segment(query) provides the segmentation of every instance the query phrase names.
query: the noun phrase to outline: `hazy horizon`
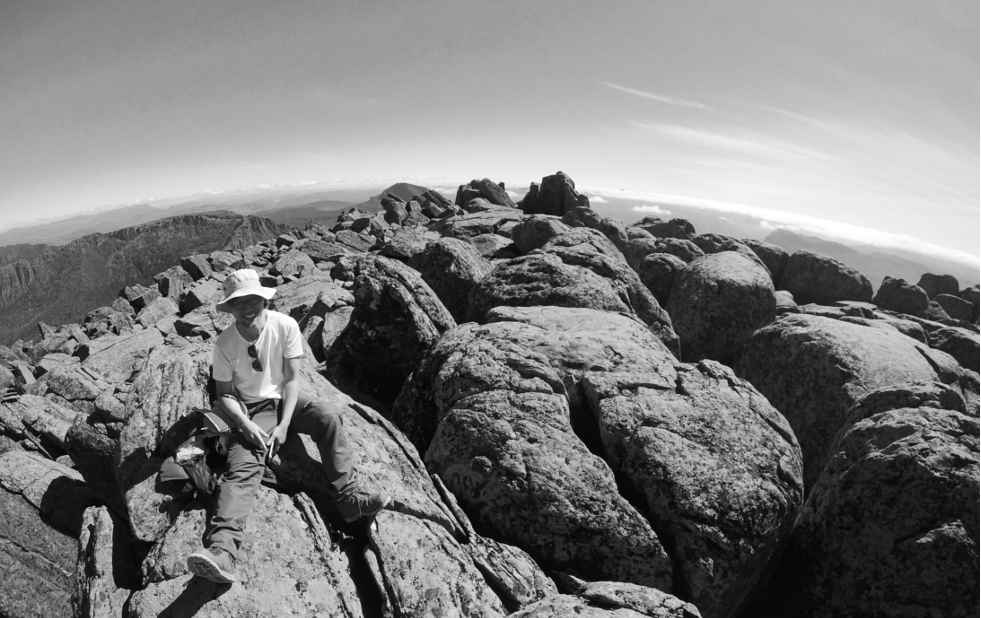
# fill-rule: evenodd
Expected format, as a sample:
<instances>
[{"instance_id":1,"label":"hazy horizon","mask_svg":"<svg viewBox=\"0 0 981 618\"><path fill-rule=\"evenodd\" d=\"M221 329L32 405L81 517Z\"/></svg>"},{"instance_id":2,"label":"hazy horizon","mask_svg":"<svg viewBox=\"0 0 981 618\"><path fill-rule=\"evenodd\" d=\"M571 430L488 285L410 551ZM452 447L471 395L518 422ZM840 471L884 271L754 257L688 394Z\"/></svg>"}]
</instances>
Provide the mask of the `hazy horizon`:
<instances>
[{"instance_id":1,"label":"hazy horizon","mask_svg":"<svg viewBox=\"0 0 981 618\"><path fill-rule=\"evenodd\" d=\"M979 260L978 3L875 2L687 4L669 2L531 3L422 2L412 7L381 1L368 6L317 2L264 3L253 0L215 0L208 3L89 0L69 3L6 3L0 6L0 79L4 84L0 136L7 145L0 157L0 230L126 204L262 185L375 185L405 180L426 184L457 184L483 176L521 187L561 168L583 188L600 188L614 195L674 196L692 203L837 231L873 243L915 241Z\"/></svg>"}]
</instances>

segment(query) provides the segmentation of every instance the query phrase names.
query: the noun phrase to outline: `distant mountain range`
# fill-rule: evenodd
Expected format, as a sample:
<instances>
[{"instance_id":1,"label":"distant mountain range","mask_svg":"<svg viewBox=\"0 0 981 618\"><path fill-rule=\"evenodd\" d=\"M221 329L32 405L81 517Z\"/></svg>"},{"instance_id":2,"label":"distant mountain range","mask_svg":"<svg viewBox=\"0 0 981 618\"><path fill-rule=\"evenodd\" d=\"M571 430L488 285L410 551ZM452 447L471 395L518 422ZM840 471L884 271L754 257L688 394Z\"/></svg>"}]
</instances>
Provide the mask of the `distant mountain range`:
<instances>
[{"instance_id":1,"label":"distant mountain range","mask_svg":"<svg viewBox=\"0 0 981 618\"><path fill-rule=\"evenodd\" d=\"M76 216L63 220L0 232L0 343L33 334L37 320L55 323L77 319L87 311L112 300L124 284L144 281L185 255L233 246L239 234L251 244L292 227L301 227L312 222L332 225L340 213L355 206L363 211L379 211L383 195L393 194L406 202L430 189L410 183L397 183L387 187L329 190L308 187L252 190L155 202ZM650 214L665 219L679 217L691 221L699 233L712 232L736 237L763 239L789 251L804 250L831 256L863 272L877 288L886 274L916 282L925 271L955 275L963 288L979 282L979 268L913 251L839 242L785 229L774 229L755 216L674 204L656 204L642 200L594 194L592 206L598 213L630 224ZM445 194L452 194L453 187L438 187Z\"/></svg>"},{"instance_id":2,"label":"distant mountain range","mask_svg":"<svg viewBox=\"0 0 981 618\"><path fill-rule=\"evenodd\" d=\"M171 217L106 233L89 234L60 246L17 245L0 248L0 342L8 343L18 338L35 338L38 320L54 324L80 320L90 309L110 303L123 287L134 283L151 284L152 277L190 254L246 247L275 236L288 228L267 219L227 212Z\"/></svg>"}]
</instances>

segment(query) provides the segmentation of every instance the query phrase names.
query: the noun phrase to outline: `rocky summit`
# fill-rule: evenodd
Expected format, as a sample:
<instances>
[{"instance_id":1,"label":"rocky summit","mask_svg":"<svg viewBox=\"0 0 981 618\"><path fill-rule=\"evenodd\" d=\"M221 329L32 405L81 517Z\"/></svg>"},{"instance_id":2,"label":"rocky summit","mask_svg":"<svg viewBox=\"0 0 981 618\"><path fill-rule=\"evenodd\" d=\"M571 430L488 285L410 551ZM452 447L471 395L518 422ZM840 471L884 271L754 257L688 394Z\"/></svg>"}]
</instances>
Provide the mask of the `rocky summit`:
<instances>
[{"instance_id":1,"label":"rocky summit","mask_svg":"<svg viewBox=\"0 0 981 618\"><path fill-rule=\"evenodd\" d=\"M421 186L342 213L334 226L288 230L218 217L174 224L213 234L214 245L145 257L144 270L113 271L113 293L66 316L45 319L26 289L41 278L70 295L74 279L18 263L2 266L4 308L38 336L0 347L0 549L2 616L455 616L721 618L824 616L976 616L978 609L978 293L949 276L927 273L916 283L888 276L876 292L862 273L827 256L696 230L688 220L647 218L628 224L600 216L561 171L533 184L525 198L513 201L502 184L486 178L461 184L453 201ZM289 441L273 462L250 515L236 585L218 586L190 576L184 558L199 546L212 503L208 490L161 476L161 464L196 428L211 403L210 356L215 337L232 319L215 309L226 273L241 266L256 269L264 285L277 286L274 308L296 318L305 339L302 386L341 414L366 485L394 497L370 527L347 526L326 494L319 453L304 436ZM220 478L222 457L210 451L205 473ZM115 265L134 253L95 251ZM145 230L113 236L120 243L147 237ZM58 263L42 250L30 259Z\"/></svg>"}]
</instances>

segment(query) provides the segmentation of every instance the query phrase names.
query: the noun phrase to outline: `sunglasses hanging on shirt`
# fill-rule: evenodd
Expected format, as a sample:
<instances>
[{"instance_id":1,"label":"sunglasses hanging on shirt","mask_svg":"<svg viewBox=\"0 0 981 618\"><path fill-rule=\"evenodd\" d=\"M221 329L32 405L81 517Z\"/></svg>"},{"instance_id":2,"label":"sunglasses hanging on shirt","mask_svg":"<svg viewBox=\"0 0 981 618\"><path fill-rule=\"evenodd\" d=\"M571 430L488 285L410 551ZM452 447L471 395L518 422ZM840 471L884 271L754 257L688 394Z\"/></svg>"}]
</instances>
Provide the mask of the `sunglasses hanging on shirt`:
<instances>
[{"instance_id":1,"label":"sunglasses hanging on shirt","mask_svg":"<svg viewBox=\"0 0 981 618\"><path fill-rule=\"evenodd\" d=\"M259 372L263 372L263 367L261 363L258 358L258 353L254 344L250 344L247 349L248 354L252 359L252 367L255 371Z\"/></svg>"}]
</instances>

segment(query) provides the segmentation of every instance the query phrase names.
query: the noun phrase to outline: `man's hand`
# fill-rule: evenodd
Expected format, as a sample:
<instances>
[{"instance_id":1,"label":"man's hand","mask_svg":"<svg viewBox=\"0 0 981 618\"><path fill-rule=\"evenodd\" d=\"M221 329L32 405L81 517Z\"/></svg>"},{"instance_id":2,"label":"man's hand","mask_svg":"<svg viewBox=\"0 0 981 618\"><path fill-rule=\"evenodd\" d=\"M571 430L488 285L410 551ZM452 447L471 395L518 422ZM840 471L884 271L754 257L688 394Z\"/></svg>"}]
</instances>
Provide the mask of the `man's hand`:
<instances>
[{"instance_id":1,"label":"man's hand","mask_svg":"<svg viewBox=\"0 0 981 618\"><path fill-rule=\"evenodd\" d=\"M263 429L256 423L250 419L243 421L238 430L246 442L264 452L266 451L266 447L269 437Z\"/></svg>"},{"instance_id":2,"label":"man's hand","mask_svg":"<svg viewBox=\"0 0 981 618\"><path fill-rule=\"evenodd\" d=\"M275 456L279 449L286 440L288 429L288 425L281 423L274 428L267 441L266 445L267 449L266 454L266 460L269 461Z\"/></svg>"}]
</instances>

